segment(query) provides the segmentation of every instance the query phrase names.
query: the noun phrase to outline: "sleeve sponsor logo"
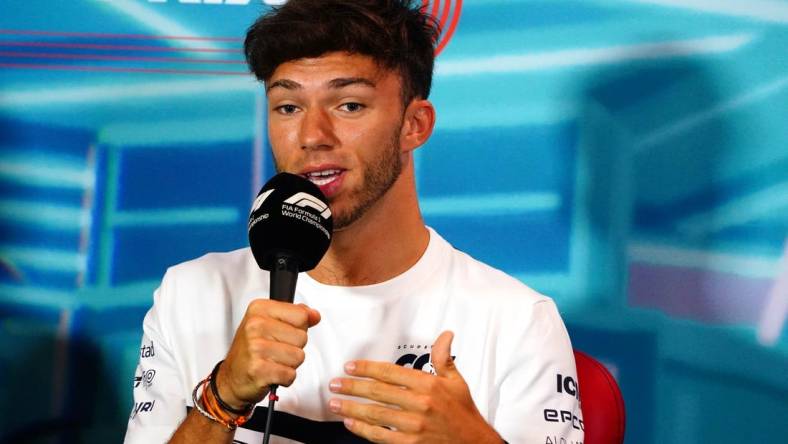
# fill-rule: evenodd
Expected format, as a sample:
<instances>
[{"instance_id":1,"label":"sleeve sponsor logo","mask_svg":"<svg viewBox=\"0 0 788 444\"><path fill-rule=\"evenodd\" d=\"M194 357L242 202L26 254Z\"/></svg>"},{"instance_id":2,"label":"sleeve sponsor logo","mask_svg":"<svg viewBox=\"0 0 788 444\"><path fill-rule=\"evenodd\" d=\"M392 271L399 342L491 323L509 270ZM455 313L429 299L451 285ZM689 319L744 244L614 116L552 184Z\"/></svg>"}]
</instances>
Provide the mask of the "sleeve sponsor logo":
<instances>
[{"instance_id":1,"label":"sleeve sponsor logo","mask_svg":"<svg viewBox=\"0 0 788 444\"><path fill-rule=\"evenodd\" d=\"M544 444L583 444L583 441L571 440L567 440L566 438L553 436L547 436Z\"/></svg>"},{"instance_id":2,"label":"sleeve sponsor logo","mask_svg":"<svg viewBox=\"0 0 788 444\"><path fill-rule=\"evenodd\" d=\"M564 410L544 409L544 418L546 422L551 422L570 423L574 429L580 430L584 430L584 425L583 420L570 411Z\"/></svg>"},{"instance_id":3,"label":"sleeve sponsor logo","mask_svg":"<svg viewBox=\"0 0 788 444\"><path fill-rule=\"evenodd\" d=\"M150 358L155 356L155 352L154 345L152 339L149 346L144 344L141 346L140 351L140 358L144 359L145 358Z\"/></svg>"},{"instance_id":4,"label":"sleeve sponsor logo","mask_svg":"<svg viewBox=\"0 0 788 444\"><path fill-rule=\"evenodd\" d=\"M142 384L143 388L147 390L151 386L156 373L156 370L150 369L145 371L140 375L134 376L134 388L138 388Z\"/></svg>"},{"instance_id":5,"label":"sleeve sponsor logo","mask_svg":"<svg viewBox=\"0 0 788 444\"><path fill-rule=\"evenodd\" d=\"M579 388L575 380L570 376L565 377L560 374L556 374L556 381L557 393L565 393L574 397L580 401Z\"/></svg>"},{"instance_id":6,"label":"sleeve sponsor logo","mask_svg":"<svg viewBox=\"0 0 788 444\"><path fill-rule=\"evenodd\" d=\"M147 412L151 412L153 409L155 404L155 400L151 401L135 402L133 410L130 416L131 419L133 419L139 414Z\"/></svg>"}]
</instances>

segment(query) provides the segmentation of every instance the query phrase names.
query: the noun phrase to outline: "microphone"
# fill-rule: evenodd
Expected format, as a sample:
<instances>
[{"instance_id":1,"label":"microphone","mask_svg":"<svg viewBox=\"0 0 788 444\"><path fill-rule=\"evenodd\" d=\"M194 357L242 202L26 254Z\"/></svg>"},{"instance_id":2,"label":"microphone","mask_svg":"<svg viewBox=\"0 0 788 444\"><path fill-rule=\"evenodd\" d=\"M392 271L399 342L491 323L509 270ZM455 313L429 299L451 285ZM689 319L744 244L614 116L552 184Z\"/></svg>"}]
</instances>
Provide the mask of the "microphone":
<instances>
[{"instance_id":1,"label":"microphone","mask_svg":"<svg viewBox=\"0 0 788 444\"><path fill-rule=\"evenodd\" d=\"M268 181L259 192L250 212L248 227L248 235L252 253L259 267L270 272L270 299L292 303L294 296L298 272L312 270L319 262L329 247L333 228L333 219L325 197L317 186L303 177L288 173L279 173Z\"/></svg>"},{"instance_id":2,"label":"microphone","mask_svg":"<svg viewBox=\"0 0 788 444\"><path fill-rule=\"evenodd\" d=\"M270 298L277 301L293 303L298 272L314 269L329 248L333 227L333 219L325 197L316 185L301 176L288 173L280 173L269 180L262 188L253 203L248 222L248 236L253 256L260 268L269 271L270 281ZM275 401L279 399L276 393L277 385L270 385L269 400L263 443L268 444L271 434L271 426Z\"/></svg>"}]
</instances>

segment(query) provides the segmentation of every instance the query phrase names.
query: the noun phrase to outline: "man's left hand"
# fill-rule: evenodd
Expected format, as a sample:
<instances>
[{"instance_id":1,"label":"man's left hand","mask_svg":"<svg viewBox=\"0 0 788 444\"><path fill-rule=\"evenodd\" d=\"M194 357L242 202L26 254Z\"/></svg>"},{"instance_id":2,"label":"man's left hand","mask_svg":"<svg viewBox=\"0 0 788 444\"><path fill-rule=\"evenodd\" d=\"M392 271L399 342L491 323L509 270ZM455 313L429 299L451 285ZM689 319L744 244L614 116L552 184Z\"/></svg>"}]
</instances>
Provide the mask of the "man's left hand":
<instances>
[{"instance_id":1,"label":"man's left hand","mask_svg":"<svg viewBox=\"0 0 788 444\"><path fill-rule=\"evenodd\" d=\"M331 392L367 399L376 402L366 403L332 398L329 402L329 409L344 418L344 424L351 432L375 443L503 443L502 439L481 415L474 404L467 384L455 366L450 351L453 333L445 330L438 338L431 349L433 367L438 375L432 375L423 371L406 368L390 363L361 360L346 363L345 372L354 378L336 378L330 382Z\"/></svg>"}]
</instances>

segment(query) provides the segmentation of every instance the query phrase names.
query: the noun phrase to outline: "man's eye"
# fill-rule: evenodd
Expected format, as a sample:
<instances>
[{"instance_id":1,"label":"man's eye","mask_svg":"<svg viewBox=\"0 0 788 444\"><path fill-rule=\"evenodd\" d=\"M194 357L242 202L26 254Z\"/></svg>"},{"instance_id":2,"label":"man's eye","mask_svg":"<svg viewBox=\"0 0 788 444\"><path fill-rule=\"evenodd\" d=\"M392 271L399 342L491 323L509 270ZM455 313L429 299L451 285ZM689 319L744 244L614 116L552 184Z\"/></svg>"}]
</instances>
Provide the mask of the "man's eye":
<instances>
[{"instance_id":1,"label":"man's eye","mask_svg":"<svg viewBox=\"0 0 788 444\"><path fill-rule=\"evenodd\" d=\"M356 112L360 111L365 108L365 106L359 103L352 102L348 102L341 105L340 108L341 109L345 111L352 112Z\"/></svg>"},{"instance_id":2,"label":"man's eye","mask_svg":"<svg viewBox=\"0 0 788 444\"><path fill-rule=\"evenodd\" d=\"M287 105L282 105L277 107L276 110L281 113L284 114L292 114L296 112L298 108L294 105L290 104L285 104Z\"/></svg>"}]
</instances>

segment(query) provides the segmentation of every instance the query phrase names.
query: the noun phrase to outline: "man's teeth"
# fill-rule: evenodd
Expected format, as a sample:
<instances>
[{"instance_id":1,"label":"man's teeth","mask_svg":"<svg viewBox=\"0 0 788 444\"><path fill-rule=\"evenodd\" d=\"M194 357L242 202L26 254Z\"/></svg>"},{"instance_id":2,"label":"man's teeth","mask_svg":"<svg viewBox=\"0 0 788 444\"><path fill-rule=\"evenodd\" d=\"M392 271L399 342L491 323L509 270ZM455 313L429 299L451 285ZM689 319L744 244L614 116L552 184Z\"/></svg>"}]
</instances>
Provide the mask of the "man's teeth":
<instances>
[{"instance_id":1,"label":"man's teeth","mask_svg":"<svg viewBox=\"0 0 788 444\"><path fill-rule=\"evenodd\" d=\"M334 180L336 175L340 174L340 170L334 169L329 170L317 171L306 174L307 178L316 185L321 186L329 183Z\"/></svg>"}]
</instances>

